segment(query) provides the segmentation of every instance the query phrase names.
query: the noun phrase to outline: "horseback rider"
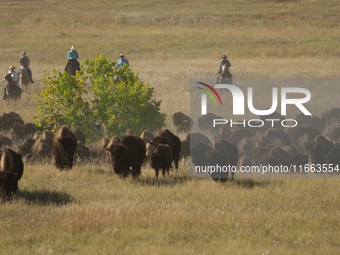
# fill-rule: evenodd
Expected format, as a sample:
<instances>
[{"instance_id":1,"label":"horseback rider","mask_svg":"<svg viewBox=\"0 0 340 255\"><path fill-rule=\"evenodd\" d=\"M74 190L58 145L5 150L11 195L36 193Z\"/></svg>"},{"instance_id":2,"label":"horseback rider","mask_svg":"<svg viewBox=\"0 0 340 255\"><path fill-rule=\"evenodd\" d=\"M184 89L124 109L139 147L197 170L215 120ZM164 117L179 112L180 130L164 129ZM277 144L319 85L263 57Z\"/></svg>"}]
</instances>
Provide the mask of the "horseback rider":
<instances>
[{"instance_id":1,"label":"horseback rider","mask_svg":"<svg viewBox=\"0 0 340 255\"><path fill-rule=\"evenodd\" d=\"M28 57L26 56L26 52L24 51L22 51L22 55L19 59L19 63L21 67L22 66L27 67L27 68L30 78L31 83L35 83L34 82L32 78L32 72L29 67L30 61ZM19 69L18 73L20 76L21 69Z\"/></svg>"},{"instance_id":2,"label":"horseback rider","mask_svg":"<svg viewBox=\"0 0 340 255\"><path fill-rule=\"evenodd\" d=\"M78 53L75 49L76 49L75 46L72 46L70 51L68 52L68 56L67 56L69 60L73 59L75 60L78 67L79 69L80 64L77 59L79 58L79 54ZM68 62L65 68L65 71L67 71L67 67L69 63L70 62Z\"/></svg>"},{"instance_id":3,"label":"horseback rider","mask_svg":"<svg viewBox=\"0 0 340 255\"><path fill-rule=\"evenodd\" d=\"M125 59L125 56L122 52L120 55L120 58L117 62L117 67L119 68L123 67L124 64L127 64L129 67L129 63L127 59Z\"/></svg>"},{"instance_id":4,"label":"horseback rider","mask_svg":"<svg viewBox=\"0 0 340 255\"><path fill-rule=\"evenodd\" d=\"M129 63L127 59L125 59L125 55L122 53L120 55L120 59L117 61L117 65L115 65L119 68L121 68L125 65L123 64L127 64L129 67ZM116 80L120 79L119 78L118 74L116 77Z\"/></svg>"},{"instance_id":5,"label":"horseback rider","mask_svg":"<svg viewBox=\"0 0 340 255\"><path fill-rule=\"evenodd\" d=\"M220 58L222 58L220 65L219 70L216 81L217 84L218 82L218 81L222 73L222 66L225 65L227 66L227 68L231 67L231 65L229 61L227 56L225 55L224 55Z\"/></svg>"},{"instance_id":6,"label":"horseback rider","mask_svg":"<svg viewBox=\"0 0 340 255\"><path fill-rule=\"evenodd\" d=\"M14 66L10 66L9 65L10 71L7 72L10 73L12 78L13 83L17 86L19 93L21 93L21 89L18 84L18 81L20 77L18 73L15 70L14 72L15 67ZM6 100L6 89L8 85L8 83L7 83L4 88L4 93L3 100ZM4 78L3 83L5 80Z\"/></svg>"}]
</instances>

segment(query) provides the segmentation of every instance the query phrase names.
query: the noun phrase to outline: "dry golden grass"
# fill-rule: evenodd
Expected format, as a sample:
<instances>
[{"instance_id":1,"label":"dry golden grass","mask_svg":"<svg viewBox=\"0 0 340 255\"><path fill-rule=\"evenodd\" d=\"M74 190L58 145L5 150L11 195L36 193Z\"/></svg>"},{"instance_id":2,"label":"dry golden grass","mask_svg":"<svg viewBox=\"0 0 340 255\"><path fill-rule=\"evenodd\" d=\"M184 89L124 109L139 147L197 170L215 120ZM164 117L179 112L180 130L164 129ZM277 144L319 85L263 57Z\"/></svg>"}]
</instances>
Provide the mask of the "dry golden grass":
<instances>
[{"instance_id":1,"label":"dry golden grass","mask_svg":"<svg viewBox=\"0 0 340 255\"><path fill-rule=\"evenodd\" d=\"M189 179L189 163L182 161L178 172L171 172L170 176L156 182L152 168L145 167L139 180L122 180L113 174L109 166L88 165L78 166L67 172L60 172L52 165L25 166L25 173L19 183L20 193L14 200L1 206L0 227L0 254L339 254L339 181L335 179L238 180L221 185L210 180ZM102 53L111 59L118 59L119 52L124 52L134 71L139 71L141 78L155 88L155 98L162 101L161 110L168 114L181 110L189 115L190 109L189 90L190 78L215 77L222 54L226 54L231 62L233 77L312 78L339 78L339 1L235 1L136 1L79 0L67 1L48 0L12 1L2 0L0 14L0 73L4 75L9 65L17 66L21 51L25 50L30 58L36 88L41 87L42 69L62 71L67 62L66 55L72 45L76 46L81 58L93 58L95 53ZM14 110L27 122L31 121L30 115L36 112L32 91L23 94L22 100L8 107L4 102L0 101L0 114ZM173 130L169 116L165 126Z\"/></svg>"}]
</instances>

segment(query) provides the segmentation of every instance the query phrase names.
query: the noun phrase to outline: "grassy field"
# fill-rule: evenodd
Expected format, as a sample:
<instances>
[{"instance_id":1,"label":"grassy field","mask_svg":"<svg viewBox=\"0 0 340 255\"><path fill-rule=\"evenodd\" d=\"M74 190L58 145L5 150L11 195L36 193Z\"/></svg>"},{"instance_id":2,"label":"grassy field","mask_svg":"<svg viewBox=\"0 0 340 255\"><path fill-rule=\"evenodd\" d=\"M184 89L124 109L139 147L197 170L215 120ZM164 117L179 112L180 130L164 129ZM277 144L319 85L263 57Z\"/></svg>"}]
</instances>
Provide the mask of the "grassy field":
<instances>
[{"instance_id":1,"label":"grassy field","mask_svg":"<svg viewBox=\"0 0 340 255\"><path fill-rule=\"evenodd\" d=\"M169 177L156 181L152 170L146 165L139 180L122 180L113 174L109 166L91 164L77 167L67 172L60 172L52 165L25 166L24 176L19 183L20 193L13 201L1 206L0 223L0 254L339 254L339 207L338 192L340 188L339 179L238 180L221 185L210 180L195 180L189 178L189 163L182 161L178 172L172 172ZM17 67L21 51L25 50L31 61L35 88L40 88L43 68L49 71L53 68L62 71L66 65L69 48L75 44L81 58L93 58L95 53L102 53L110 59L118 59L119 53L124 52L133 70L140 73L141 78L155 88L155 98L162 101L161 110L167 114L179 111L190 113L189 90L190 78L216 77L221 55L226 54L232 65L231 71L235 77L264 77L339 78L340 54L339 1L305 1L275 0L235 1L136 1L82 0L12 1L2 0L0 14L0 73L5 75L10 64ZM18 104L8 106L0 101L0 114L14 110L27 122L31 121L30 115L36 112L32 92L27 92ZM173 130L169 116L165 125ZM186 134L179 134L182 139Z\"/></svg>"}]
</instances>

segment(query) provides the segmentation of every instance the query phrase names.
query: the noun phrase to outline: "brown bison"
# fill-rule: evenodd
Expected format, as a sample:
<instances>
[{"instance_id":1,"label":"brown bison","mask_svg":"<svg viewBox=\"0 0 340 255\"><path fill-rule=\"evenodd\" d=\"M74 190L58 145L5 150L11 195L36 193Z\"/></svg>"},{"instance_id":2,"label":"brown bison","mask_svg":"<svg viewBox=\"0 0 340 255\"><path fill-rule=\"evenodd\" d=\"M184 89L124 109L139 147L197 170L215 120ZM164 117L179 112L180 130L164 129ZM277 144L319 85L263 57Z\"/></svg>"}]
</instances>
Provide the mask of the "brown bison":
<instances>
[{"instance_id":1,"label":"brown bison","mask_svg":"<svg viewBox=\"0 0 340 255\"><path fill-rule=\"evenodd\" d=\"M227 163L226 166L230 165L232 167L236 167L239 159L239 154L238 149L236 145L226 140L223 140L222 138L222 140L216 143L215 144L214 149L217 150L221 151L226 159L227 159ZM234 176L235 172L232 172L231 174L231 178L234 179ZM225 177L223 178L228 178L228 172ZM225 181L227 179L221 179L221 181Z\"/></svg>"},{"instance_id":2,"label":"brown bison","mask_svg":"<svg viewBox=\"0 0 340 255\"><path fill-rule=\"evenodd\" d=\"M73 165L73 161L75 152L77 147L77 141L75 136L66 126L62 126L57 132L53 139L53 153L55 157L55 161L57 168L61 169L67 168L71 169Z\"/></svg>"},{"instance_id":3,"label":"brown bison","mask_svg":"<svg viewBox=\"0 0 340 255\"><path fill-rule=\"evenodd\" d=\"M192 148L196 147L196 145L200 142L206 143L206 144L211 146L212 144L212 143L208 137L200 133L197 133L196 132L188 134L185 140L189 142Z\"/></svg>"},{"instance_id":4,"label":"brown bison","mask_svg":"<svg viewBox=\"0 0 340 255\"><path fill-rule=\"evenodd\" d=\"M300 153L307 153L307 149L306 145L308 142L312 142L313 140L309 134L305 134L301 136L297 139L296 146Z\"/></svg>"},{"instance_id":5,"label":"brown bison","mask_svg":"<svg viewBox=\"0 0 340 255\"><path fill-rule=\"evenodd\" d=\"M9 137L3 136L0 135L0 144L2 144L2 146L8 147L12 147L13 143L12 143L11 139L7 138Z\"/></svg>"},{"instance_id":6,"label":"brown bison","mask_svg":"<svg viewBox=\"0 0 340 255\"><path fill-rule=\"evenodd\" d=\"M221 140L221 139L225 139L230 137L232 134L231 130L225 125L222 125L218 130L218 132L215 132L214 135L215 142L217 142Z\"/></svg>"},{"instance_id":7,"label":"brown bison","mask_svg":"<svg viewBox=\"0 0 340 255\"><path fill-rule=\"evenodd\" d=\"M280 148L275 147L273 148L272 148L269 154L269 157L273 157L277 158L278 162L279 165L288 166L288 167L292 165L293 164L293 160L289 153Z\"/></svg>"},{"instance_id":8,"label":"brown bison","mask_svg":"<svg viewBox=\"0 0 340 255\"><path fill-rule=\"evenodd\" d=\"M269 128L265 133L265 137L268 142L271 143L270 141L273 140L280 139L282 143L282 145L291 145L291 139L289 135L282 130L274 128Z\"/></svg>"},{"instance_id":9,"label":"brown bison","mask_svg":"<svg viewBox=\"0 0 340 255\"><path fill-rule=\"evenodd\" d=\"M82 161L87 160L89 159L91 155L90 151L87 146L85 146L79 139L77 142L77 147L75 152L75 156L77 160Z\"/></svg>"},{"instance_id":10,"label":"brown bison","mask_svg":"<svg viewBox=\"0 0 340 255\"><path fill-rule=\"evenodd\" d=\"M113 136L111 140L110 141L105 148L105 157L103 159L105 160L103 161L108 163L110 162L111 152L107 150L106 151L106 147L108 148L112 146L111 145L120 143L121 141L121 139L117 136Z\"/></svg>"},{"instance_id":11,"label":"brown bison","mask_svg":"<svg viewBox=\"0 0 340 255\"><path fill-rule=\"evenodd\" d=\"M326 155L331 149L334 145L333 144L333 143L328 140L323 136L321 135L317 135L319 136L316 136L314 141L317 142L321 142L323 145L323 154L325 154Z\"/></svg>"},{"instance_id":12,"label":"brown bison","mask_svg":"<svg viewBox=\"0 0 340 255\"><path fill-rule=\"evenodd\" d=\"M18 151L19 154L23 157L24 157L29 153L31 153L31 149L33 145L36 141L35 139L31 138L26 138L23 143L23 144L19 146Z\"/></svg>"},{"instance_id":13,"label":"brown bison","mask_svg":"<svg viewBox=\"0 0 340 255\"><path fill-rule=\"evenodd\" d=\"M114 143L110 145L111 146L106 148L111 154L110 156L113 167L115 173L125 178L131 173L134 178L138 177L141 173L141 166L144 160L146 152L146 148L144 142L139 137L133 136L123 136L120 143ZM132 170L129 170L131 166Z\"/></svg>"},{"instance_id":14,"label":"brown bison","mask_svg":"<svg viewBox=\"0 0 340 255\"><path fill-rule=\"evenodd\" d=\"M36 140L36 141L31 147L31 152L32 158L37 159L45 159L47 155L51 153L52 151L53 145L52 147L53 141L53 139L52 138L44 139L41 137L40 138Z\"/></svg>"},{"instance_id":15,"label":"brown bison","mask_svg":"<svg viewBox=\"0 0 340 255\"><path fill-rule=\"evenodd\" d=\"M177 112L172 115L171 116L173 121L174 127L175 125L178 129L178 132L189 132L191 127L192 127L193 123L192 119L188 116L180 111L178 112Z\"/></svg>"},{"instance_id":16,"label":"brown bison","mask_svg":"<svg viewBox=\"0 0 340 255\"><path fill-rule=\"evenodd\" d=\"M297 144L297 142L298 138L306 134L308 134L313 141L317 135L321 134L321 132L317 129L310 125L306 125L308 126L299 126L287 128L287 132L290 136L295 144Z\"/></svg>"},{"instance_id":17,"label":"brown bison","mask_svg":"<svg viewBox=\"0 0 340 255\"><path fill-rule=\"evenodd\" d=\"M191 162L196 166L204 166L207 164L204 158L204 154L209 150L212 150L213 148L205 143L201 142L200 142L193 148L191 148Z\"/></svg>"},{"instance_id":18,"label":"brown bison","mask_svg":"<svg viewBox=\"0 0 340 255\"><path fill-rule=\"evenodd\" d=\"M4 113L0 118L0 131L9 131L13 124L18 123L24 125L24 122L19 115L13 112L9 112L11 113Z\"/></svg>"},{"instance_id":19,"label":"brown bison","mask_svg":"<svg viewBox=\"0 0 340 255\"><path fill-rule=\"evenodd\" d=\"M140 136L140 138L145 142L143 143L148 144L146 143L154 138L154 137L152 133L147 129L145 129Z\"/></svg>"},{"instance_id":20,"label":"brown bison","mask_svg":"<svg viewBox=\"0 0 340 255\"><path fill-rule=\"evenodd\" d=\"M324 122L325 122L326 126L329 125L336 123L334 124L339 124L340 120L340 108L333 108L331 109L325 113L323 113L321 117Z\"/></svg>"},{"instance_id":21,"label":"brown bison","mask_svg":"<svg viewBox=\"0 0 340 255\"><path fill-rule=\"evenodd\" d=\"M106 154L106 148L109 143L109 140L106 138L102 138L102 139L96 142L92 145L90 149L91 155L93 157L97 157L104 158Z\"/></svg>"},{"instance_id":22,"label":"brown bison","mask_svg":"<svg viewBox=\"0 0 340 255\"><path fill-rule=\"evenodd\" d=\"M76 136L77 140L81 141L84 146L86 143L86 138L83 132L81 131L79 127L77 127L73 129L72 132L75 136Z\"/></svg>"},{"instance_id":23,"label":"brown bison","mask_svg":"<svg viewBox=\"0 0 340 255\"><path fill-rule=\"evenodd\" d=\"M18 191L18 182L21 178L23 174L24 168L23 161L22 163L21 157L19 154L10 149L5 149L3 152L1 159L0 170L1 168L0 174L1 172L0 179L0 193L3 202L5 198L10 198L12 194Z\"/></svg>"},{"instance_id":24,"label":"brown bison","mask_svg":"<svg viewBox=\"0 0 340 255\"><path fill-rule=\"evenodd\" d=\"M206 166L206 167L217 166L217 165L221 167L226 166L228 166L229 160L229 158L222 152L218 150L214 149L210 150L209 150L204 153L204 158ZM220 171L216 171L209 174L214 181L219 181L224 182L227 180L228 176L228 172L224 173Z\"/></svg>"},{"instance_id":25,"label":"brown bison","mask_svg":"<svg viewBox=\"0 0 340 255\"><path fill-rule=\"evenodd\" d=\"M310 125L316 128L317 130L322 131L325 125L325 123L321 118L314 116L306 115L302 113L301 113L296 116L295 120L298 122L299 126L305 126Z\"/></svg>"},{"instance_id":26,"label":"brown bison","mask_svg":"<svg viewBox=\"0 0 340 255\"><path fill-rule=\"evenodd\" d=\"M163 129L165 130L160 130L157 135L159 137L163 137L168 139L169 141L169 145L172 150L172 155L173 157L172 162L173 160L175 164L175 168L178 169L178 163L180 158L181 148L181 142L179 138L167 129ZM155 143L155 139L157 138L156 136L153 140L153 143L156 148L158 144L159 143ZM167 143L161 142L159 142L165 144Z\"/></svg>"},{"instance_id":27,"label":"brown bison","mask_svg":"<svg viewBox=\"0 0 340 255\"><path fill-rule=\"evenodd\" d=\"M325 157L326 161L326 162L328 165L328 166L332 165L333 169L338 169L333 173L339 173L340 167L340 148L336 147L333 147L328 153Z\"/></svg>"},{"instance_id":28,"label":"brown bison","mask_svg":"<svg viewBox=\"0 0 340 255\"><path fill-rule=\"evenodd\" d=\"M159 170L160 169L162 169L162 174L164 179L165 173L166 172L167 172L169 176L169 169L171 165L172 159L172 151L169 145L165 144L159 144L155 149L154 153L151 156L151 166L155 171L156 175L156 179L158 178Z\"/></svg>"},{"instance_id":29,"label":"brown bison","mask_svg":"<svg viewBox=\"0 0 340 255\"><path fill-rule=\"evenodd\" d=\"M326 163L325 156L323 152L324 148L323 149L323 144L320 142L307 142L306 145L307 150L308 150L312 165L313 164L321 164L321 165Z\"/></svg>"},{"instance_id":30,"label":"brown bison","mask_svg":"<svg viewBox=\"0 0 340 255\"><path fill-rule=\"evenodd\" d=\"M220 116L215 115L217 114L211 113L207 113L207 114L202 116L198 118L198 127L203 131L214 131L218 128L214 128L213 125L213 120L216 119L224 119Z\"/></svg>"},{"instance_id":31,"label":"brown bison","mask_svg":"<svg viewBox=\"0 0 340 255\"><path fill-rule=\"evenodd\" d=\"M26 135L26 130L24 125L18 123L14 123L11 129L11 139L12 141L16 141L25 139Z\"/></svg>"},{"instance_id":32,"label":"brown bison","mask_svg":"<svg viewBox=\"0 0 340 255\"><path fill-rule=\"evenodd\" d=\"M181 158L185 158L189 156L190 156L190 147L193 148L200 142L206 143L208 145L212 145L212 144L208 137L200 133L189 133L186 137L186 139L182 141L181 142Z\"/></svg>"},{"instance_id":33,"label":"brown bison","mask_svg":"<svg viewBox=\"0 0 340 255\"><path fill-rule=\"evenodd\" d=\"M239 141L246 137L250 138L251 137L255 135L256 134L247 130L241 129L237 129L239 130L235 130L232 134L230 138L231 140L234 144L238 144Z\"/></svg>"}]
</instances>

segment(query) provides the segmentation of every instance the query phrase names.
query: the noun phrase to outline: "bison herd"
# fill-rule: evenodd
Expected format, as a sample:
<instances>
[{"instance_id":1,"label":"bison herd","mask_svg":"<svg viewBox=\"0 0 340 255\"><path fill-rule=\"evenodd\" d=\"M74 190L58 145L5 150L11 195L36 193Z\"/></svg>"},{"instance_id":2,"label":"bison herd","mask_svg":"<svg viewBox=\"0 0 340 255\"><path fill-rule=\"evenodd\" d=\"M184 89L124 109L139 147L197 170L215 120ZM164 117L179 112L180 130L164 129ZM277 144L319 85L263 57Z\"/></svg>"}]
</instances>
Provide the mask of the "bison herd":
<instances>
[{"instance_id":1,"label":"bison herd","mask_svg":"<svg viewBox=\"0 0 340 255\"><path fill-rule=\"evenodd\" d=\"M236 166L239 168L242 166L258 166L262 165L281 166L293 166L293 169L301 169L309 163L320 166L333 167L333 173L337 173L340 169L340 108L334 108L323 114L321 118L314 116L306 116L302 114L297 115L295 119L299 124L295 127L285 128L280 125L269 126L268 124L258 128L250 128L245 125L236 125L230 128L225 125L219 125L215 128L212 128L213 119L221 119L223 118L211 113L198 118L198 126L201 131L210 134L213 138L215 142L214 147L208 137L202 137L202 133L191 133L191 158L192 162L195 166L224 165ZM260 119L270 119L272 118L281 120L286 118L275 112L272 116L261 116ZM200 142L193 142L194 135L199 138Z\"/></svg>"},{"instance_id":2,"label":"bison herd","mask_svg":"<svg viewBox=\"0 0 340 255\"><path fill-rule=\"evenodd\" d=\"M255 130L240 125L232 128L222 125L218 128L211 128L211 119L220 118L211 112L197 119L199 132L189 132L193 127L194 122L190 117L181 112L172 114L173 123L177 133L188 133L185 139L181 141L178 137L167 129L160 130L155 137L150 131L146 130L139 136L134 136L130 130L122 137L114 136L110 141L104 137L87 148L85 136L77 126L73 131L64 124L54 135L51 131L41 130L32 123L26 123L14 112L3 114L0 118L0 143L4 149L0 153L1 158L0 167L0 195L3 201L10 198L18 189L18 182L23 174L24 164L33 164L38 161L50 162L54 159L56 167L62 170L72 168L75 161L80 162L95 160L112 164L113 172L123 178L130 176L137 178L141 173L141 166L147 162L154 170L157 178L161 169L163 177L168 174L171 167L178 169L179 160L190 156L192 164L199 166L218 164L238 167L264 164L279 165L292 165L302 166L309 163L316 164L327 164L340 165L340 108L334 108L325 113L320 117L299 115L295 118L299 123L298 127L288 128L264 126ZM221 176L216 173L211 176L215 180L225 181L229 178L234 179L234 173ZM13 142L19 144L17 153L11 149ZM10 133L10 138L3 135L5 131ZM275 118L282 119L280 115L276 114Z\"/></svg>"}]
</instances>

